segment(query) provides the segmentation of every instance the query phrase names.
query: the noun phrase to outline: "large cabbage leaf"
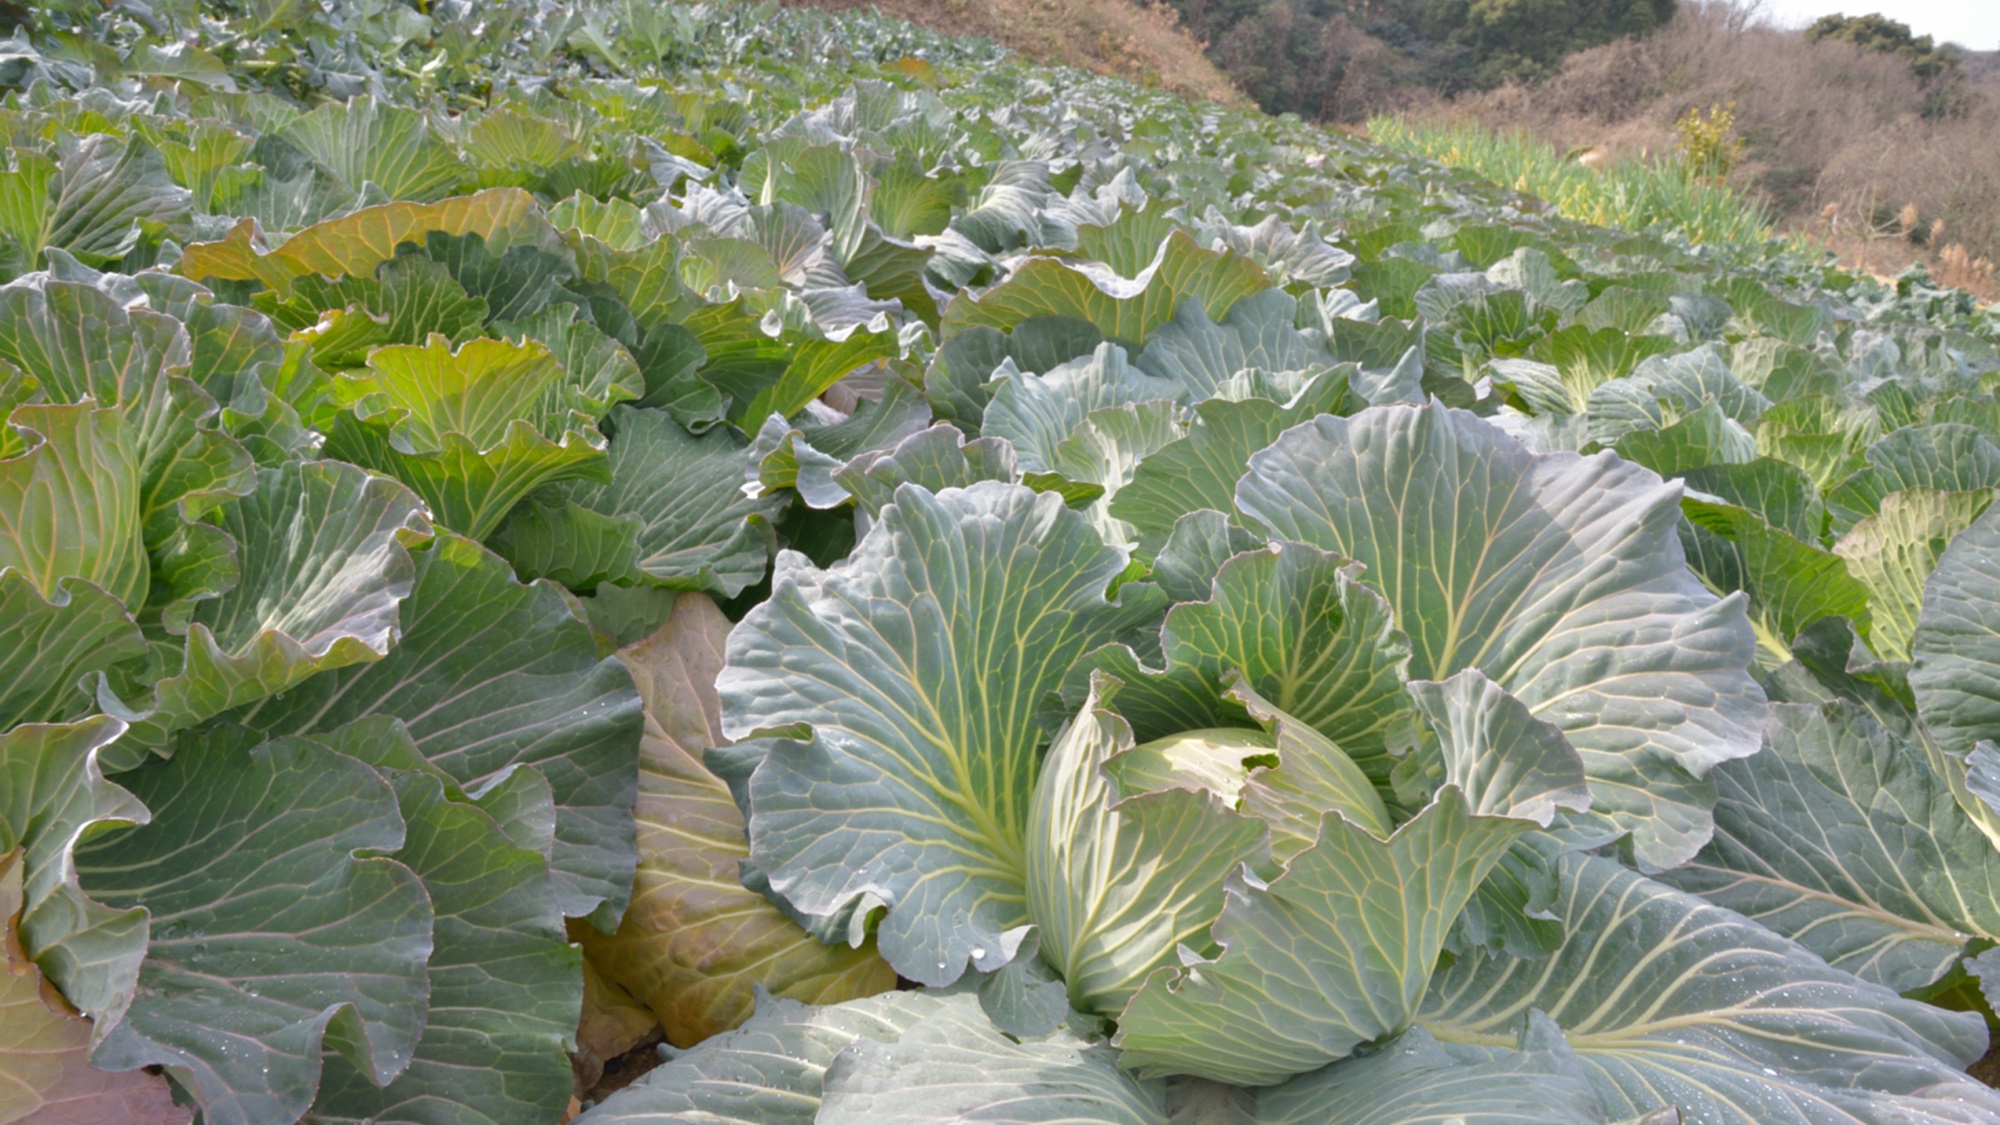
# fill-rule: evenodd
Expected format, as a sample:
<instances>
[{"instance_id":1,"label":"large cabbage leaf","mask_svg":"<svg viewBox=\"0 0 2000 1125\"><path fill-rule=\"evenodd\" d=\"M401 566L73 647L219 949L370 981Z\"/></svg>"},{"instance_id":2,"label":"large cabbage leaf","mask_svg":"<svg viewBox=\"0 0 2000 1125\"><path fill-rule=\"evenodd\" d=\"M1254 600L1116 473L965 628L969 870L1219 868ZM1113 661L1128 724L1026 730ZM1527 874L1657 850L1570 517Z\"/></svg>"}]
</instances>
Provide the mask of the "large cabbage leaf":
<instances>
[{"instance_id":1,"label":"large cabbage leaf","mask_svg":"<svg viewBox=\"0 0 2000 1125\"><path fill-rule=\"evenodd\" d=\"M1567 935L1560 949L1538 960L1476 951L1439 974L1418 1018L1459 1058L1500 1058L1515 1045L1514 1028L1532 1011L1540 1010L1559 1025L1614 1120L1676 1105L1685 1119L1765 1125L1880 1121L1973 1122L2000 1112L2000 1096L1961 1071L1985 1050L1985 1027L1977 1014L1944 1012L1831 968L1809 951L1736 914L1642 877L1610 859L1574 856L1562 860L1562 892L1555 908Z\"/></svg>"},{"instance_id":2,"label":"large cabbage leaf","mask_svg":"<svg viewBox=\"0 0 2000 1125\"><path fill-rule=\"evenodd\" d=\"M750 1016L760 986L776 995L814 1003L833 1003L892 989L896 976L871 949L822 944L739 879L739 863L749 857L742 816L727 785L702 764L702 751L726 744L714 685L731 625L705 594L679 596L665 626L620 652L646 703L646 724L639 746L638 846L641 858L631 904L614 936L583 933L584 949L602 972L652 1009L670 1041L686 1048L734 1027Z\"/></svg>"},{"instance_id":3,"label":"large cabbage leaf","mask_svg":"<svg viewBox=\"0 0 2000 1125\"><path fill-rule=\"evenodd\" d=\"M971 964L987 972L1011 961L1025 922L1025 834L1043 734L1035 706L1077 656L1141 623L1158 608L1149 588L1129 586L1115 602L1106 593L1125 561L1055 497L991 481L933 494L906 484L847 561L820 572L795 555L782 556L771 598L751 612L731 637L728 663L718 680L727 737L778 734L746 787L751 857L776 892L805 914L831 916L861 898L887 906L877 937L883 956L899 974L921 982L950 984Z\"/></svg>"},{"instance_id":4,"label":"large cabbage leaf","mask_svg":"<svg viewBox=\"0 0 2000 1125\"><path fill-rule=\"evenodd\" d=\"M111 1074L90 1067L90 1024L48 994L42 975L24 956L12 930L22 908L22 865L17 855L0 860L0 1025L7 1029L0 1043L0 1116L11 1121L117 1121L143 1125L184 1125L192 1119L191 1109L176 1105L165 1077L140 1071Z\"/></svg>"},{"instance_id":5,"label":"large cabbage leaf","mask_svg":"<svg viewBox=\"0 0 2000 1125\"><path fill-rule=\"evenodd\" d=\"M119 781L153 813L151 823L97 837L76 849L76 864L82 887L112 908L142 908L148 916L149 939L135 990L90 1013L99 1023L92 1063L117 1072L154 1064L174 1067L210 1122L246 1124L302 1116L320 1082L323 1048L332 1048L378 1083L407 1068L422 1031L429 985L425 964L433 948L433 906L415 873L378 853L403 846L406 829L391 788L370 767L322 746L294 738L257 743L243 732L226 729L184 739L175 757L126 772Z\"/></svg>"},{"instance_id":6,"label":"large cabbage leaf","mask_svg":"<svg viewBox=\"0 0 2000 1125\"><path fill-rule=\"evenodd\" d=\"M1324 417L1292 431L1255 458L1237 491L1237 506L1273 534L1338 553L1367 567L1363 578L1386 597L1411 645L1411 676L1442 679L1468 667L1480 669L1561 730L1583 756L1592 780L1594 811L1632 834L1636 856L1647 868L1668 868L1689 858L1712 834L1713 787L1704 777L1715 764L1755 752L1763 719L1763 693L1747 672L1754 640L1740 597L1717 598L1687 571L1676 540L1677 488L1611 455L1534 454L1483 421L1434 403L1425 407L1376 407L1350 419Z\"/></svg>"},{"instance_id":7,"label":"large cabbage leaf","mask_svg":"<svg viewBox=\"0 0 2000 1125\"><path fill-rule=\"evenodd\" d=\"M1980 742L2000 737L2000 603L1994 596L2000 589L2000 508L1988 507L1982 516L1943 551L1924 588L1922 607L1910 644L1912 659L1908 682L1927 730L1947 752L1963 757Z\"/></svg>"},{"instance_id":8,"label":"large cabbage leaf","mask_svg":"<svg viewBox=\"0 0 2000 1125\"><path fill-rule=\"evenodd\" d=\"M742 487L755 462L755 450L722 428L692 436L665 411L618 407L608 419L617 437L609 451L610 482L578 481L549 487L518 508L494 535L493 544L525 577L548 577L574 589L590 590L604 583L713 591L733 597L765 576L770 550L771 524L789 504L786 493L746 496Z\"/></svg>"},{"instance_id":9,"label":"large cabbage leaf","mask_svg":"<svg viewBox=\"0 0 2000 1125\"><path fill-rule=\"evenodd\" d=\"M418 554L401 619L402 639L385 659L317 676L291 691L259 701L231 717L271 734L327 734L357 720L381 716L402 719L422 756L469 792L482 793L519 769L532 768L544 777L554 800L553 842L547 846L559 906L567 917L590 917L602 932L610 932L629 898L636 859L632 841L637 762L634 753L642 722L640 702L624 665L599 655L594 638L559 591L545 583L521 584L499 558L468 540L446 534Z\"/></svg>"},{"instance_id":10,"label":"large cabbage leaf","mask_svg":"<svg viewBox=\"0 0 2000 1125\"><path fill-rule=\"evenodd\" d=\"M820 1095L826 1072L843 1050L859 1040L891 1041L918 1024L938 1016L948 1001L935 992L894 992L824 1008L769 997L760 1002L757 1014L742 1027L707 1040L577 1119L585 1125L618 1125L693 1119L729 1125L812 1125L821 1107Z\"/></svg>"},{"instance_id":11,"label":"large cabbage leaf","mask_svg":"<svg viewBox=\"0 0 2000 1125\"><path fill-rule=\"evenodd\" d=\"M1589 803L1581 762L1556 728L1529 715L1526 706L1470 668L1421 696L1439 734L1434 751L1438 787L1429 804L1384 837L1326 796L1314 840L1268 881L1246 867L1231 874L1212 936L1222 952L1153 973L1122 1013L1116 1038L1123 1064L1146 1073L1189 1074L1244 1085L1267 1085L1345 1057L1357 1047L1409 1027L1457 916L1513 842L1538 827L1547 827L1559 807L1581 809ZM1296 775L1306 772L1280 744L1279 764ZM1341 753L1326 745L1292 750L1299 757Z\"/></svg>"},{"instance_id":12,"label":"large cabbage leaf","mask_svg":"<svg viewBox=\"0 0 2000 1125\"><path fill-rule=\"evenodd\" d=\"M37 405L16 407L7 423L20 434L26 448L0 462L0 507L11 515L0 535L0 567L23 575L45 599L56 597L58 583L66 578L90 583L129 608L143 604L151 573L143 541L140 496L141 463L135 438L121 413L85 402L73 405Z\"/></svg>"},{"instance_id":13,"label":"large cabbage leaf","mask_svg":"<svg viewBox=\"0 0 2000 1125\"><path fill-rule=\"evenodd\" d=\"M1903 993L1925 987L1952 970L1970 940L2000 935L2000 854L1957 806L1951 789L1917 749L1892 735L1855 704L1842 701L1821 706L1775 706L1762 753L1718 769L1717 837L1692 863L1659 878L1729 908L1813 950L1835 966Z\"/></svg>"},{"instance_id":14,"label":"large cabbage leaf","mask_svg":"<svg viewBox=\"0 0 2000 1125\"><path fill-rule=\"evenodd\" d=\"M926 991L892 993L819 1009L770 1000L747 1025L689 1050L577 1120L588 1125L688 1120L749 1125L862 1121L983 1121L1043 1125L1079 1121L1134 1125L1165 1125L1167 1104L1160 1084L1136 1080L1119 1070L1109 1049L1065 1031L1041 1040L1018 1040L1001 1033L982 1012L976 996Z\"/></svg>"},{"instance_id":15,"label":"large cabbage leaf","mask_svg":"<svg viewBox=\"0 0 2000 1125\"><path fill-rule=\"evenodd\" d=\"M557 1117L567 1105L574 1081L569 1058L582 1000L581 955L564 933L544 854L509 838L503 824L518 809L519 795L495 789L475 803L420 757L401 726L365 721L335 734L333 742L373 765L394 790L406 830L403 845L392 854L424 884L434 915L431 950L425 966L429 987L427 1020L407 1066L385 1087L342 1055L328 1057L311 1117L316 1121L421 1122L431 1119L439 1102L451 1103L461 1120L500 1123ZM547 802L547 788L534 778L535 797Z\"/></svg>"},{"instance_id":16,"label":"large cabbage leaf","mask_svg":"<svg viewBox=\"0 0 2000 1125\"><path fill-rule=\"evenodd\" d=\"M152 686L148 699L129 704L117 699L107 680L99 690L100 704L134 724L128 742L164 750L172 733L298 685L317 673L381 659L403 631L399 607L411 591L415 569L408 548L429 537L433 529L417 497L396 483L340 461L312 461L259 470L257 490L224 508L218 525L237 545L239 577L227 594L195 604L176 667Z\"/></svg>"}]
</instances>

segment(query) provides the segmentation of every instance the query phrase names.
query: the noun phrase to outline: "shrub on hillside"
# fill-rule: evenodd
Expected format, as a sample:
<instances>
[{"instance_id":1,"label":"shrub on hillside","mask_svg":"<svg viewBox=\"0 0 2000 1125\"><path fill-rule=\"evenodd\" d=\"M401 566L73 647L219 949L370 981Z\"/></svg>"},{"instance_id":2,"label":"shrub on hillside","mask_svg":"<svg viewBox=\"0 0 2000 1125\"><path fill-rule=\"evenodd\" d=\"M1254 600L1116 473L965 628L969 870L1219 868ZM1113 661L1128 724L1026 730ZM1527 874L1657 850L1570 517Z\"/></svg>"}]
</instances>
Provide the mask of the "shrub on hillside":
<instances>
[{"instance_id":1,"label":"shrub on hillside","mask_svg":"<svg viewBox=\"0 0 2000 1125\"><path fill-rule=\"evenodd\" d=\"M1322 120L1352 120L1372 110L1407 104L1411 93L1421 85L1422 64L1406 52L1399 52L1340 13L1323 19L1312 16L1300 5L1281 0L1228 29L1209 49L1213 58L1261 107Z\"/></svg>"},{"instance_id":2,"label":"shrub on hillside","mask_svg":"<svg viewBox=\"0 0 2000 1125\"><path fill-rule=\"evenodd\" d=\"M1965 113L1936 113L1940 72L1913 62L1912 51L1933 49L1920 38L1899 49L1887 38L1827 32L1803 35L1761 23L1750 10L1726 0L1693 0L1661 33L1602 45L1570 56L1548 79L1468 95L1428 115L1497 129L1526 131L1566 151L1606 147L1616 155L1636 157L1670 152L1678 143L1674 125L1692 110L1735 102L1735 130L1744 147L1730 179L1769 198L1774 211L1819 238L1853 239L1867 234L1901 236L1898 213L1913 203L1925 232L1939 219L1946 225L1937 247L1957 241L1975 255L2000 256L2000 113L1984 95L1965 93Z\"/></svg>"},{"instance_id":3,"label":"shrub on hillside","mask_svg":"<svg viewBox=\"0 0 2000 1125\"><path fill-rule=\"evenodd\" d=\"M1924 116L1932 119L1963 116L1976 104L1960 64L1960 54L1948 45L1940 48L1929 35L1916 36L1908 25L1879 14L1852 16L1833 14L1818 19L1804 30L1804 38L1811 44L1830 39L1848 42L1868 51L1889 54L1907 61L1925 91Z\"/></svg>"},{"instance_id":4,"label":"shrub on hillside","mask_svg":"<svg viewBox=\"0 0 2000 1125\"><path fill-rule=\"evenodd\" d=\"M1190 30L1209 45L1211 57L1265 108L1334 120L1351 120L1431 94L1454 94L1552 73L1570 52L1662 28L1673 18L1677 0L1170 0Z\"/></svg>"}]
</instances>

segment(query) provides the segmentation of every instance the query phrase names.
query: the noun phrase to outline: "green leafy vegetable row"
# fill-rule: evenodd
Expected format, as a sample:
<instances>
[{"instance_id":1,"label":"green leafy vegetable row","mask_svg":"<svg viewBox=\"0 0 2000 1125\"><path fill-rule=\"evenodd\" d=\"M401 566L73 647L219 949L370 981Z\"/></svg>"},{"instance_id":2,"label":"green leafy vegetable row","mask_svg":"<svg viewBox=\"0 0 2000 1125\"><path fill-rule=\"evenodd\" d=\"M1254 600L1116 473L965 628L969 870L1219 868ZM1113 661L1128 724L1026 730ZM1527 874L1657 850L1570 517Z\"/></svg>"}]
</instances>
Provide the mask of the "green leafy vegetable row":
<instances>
[{"instance_id":1,"label":"green leafy vegetable row","mask_svg":"<svg viewBox=\"0 0 2000 1125\"><path fill-rule=\"evenodd\" d=\"M0 915L8 941L0 1120L451 1123L579 1122L1981 1122L2000 1098L1964 1071L1987 1051L2000 939L2000 324L1956 293L1853 279L1812 261L1572 224L1532 199L1292 122L1201 106L872 18L742 6L334 3L46 5L0 45L0 414ZM659 1044L662 1063L600 1103L582 1104L608 1057Z\"/></svg>"}]
</instances>

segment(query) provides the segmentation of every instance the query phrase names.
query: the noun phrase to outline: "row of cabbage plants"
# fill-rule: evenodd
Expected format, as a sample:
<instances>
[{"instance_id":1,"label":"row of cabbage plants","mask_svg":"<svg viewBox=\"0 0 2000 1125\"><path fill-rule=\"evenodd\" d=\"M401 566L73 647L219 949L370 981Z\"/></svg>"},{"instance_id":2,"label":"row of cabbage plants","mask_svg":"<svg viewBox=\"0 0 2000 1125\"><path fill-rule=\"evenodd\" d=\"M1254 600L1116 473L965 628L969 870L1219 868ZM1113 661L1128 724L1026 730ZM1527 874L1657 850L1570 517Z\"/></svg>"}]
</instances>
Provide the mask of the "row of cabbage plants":
<instances>
[{"instance_id":1,"label":"row of cabbage plants","mask_svg":"<svg viewBox=\"0 0 2000 1125\"><path fill-rule=\"evenodd\" d=\"M0 47L0 414L0 907L7 939L0 1120L450 1123L829 1122L1985 1122L2000 1098L1964 1070L1987 1051L2000 933L2000 331L1961 295L1562 221L1531 198L1295 122L1196 104L875 18L751 6L167 2L41 6Z\"/></svg>"}]
</instances>

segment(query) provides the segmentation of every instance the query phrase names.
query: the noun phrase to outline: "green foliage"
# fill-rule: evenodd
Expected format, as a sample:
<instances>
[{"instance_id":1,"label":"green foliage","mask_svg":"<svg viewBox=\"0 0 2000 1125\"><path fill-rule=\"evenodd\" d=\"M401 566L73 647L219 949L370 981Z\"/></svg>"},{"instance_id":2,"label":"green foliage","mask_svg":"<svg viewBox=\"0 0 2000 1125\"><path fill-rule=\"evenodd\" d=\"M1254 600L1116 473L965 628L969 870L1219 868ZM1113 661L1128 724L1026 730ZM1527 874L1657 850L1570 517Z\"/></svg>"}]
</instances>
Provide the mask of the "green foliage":
<instances>
[{"instance_id":1,"label":"green foliage","mask_svg":"<svg viewBox=\"0 0 2000 1125\"><path fill-rule=\"evenodd\" d=\"M1413 87L1449 94L1549 75L1567 54L1660 28L1673 18L1678 0L1172 0L1173 8L1227 75L1269 112L1293 112L1324 120L1356 120L1407 97Z\"/></svg>"},{"instance_id":2,"label":"green foliage","mask_svg":"<svg viewBox=\"0 0 2000 1125\"><path fill-rule=\"evenodd\" d=\"M0 1120L121 1113L140 1122L557 1123L606 1057L664 1038L662 1064L579 1121L1045 1121L1944 1122L2000 1118L2000 1099L1962 1070L1984 1051L2000 919L1999 322L1945 291L1853 279L1773 245L1698 153L1694 172L1614 171L1565 196L1564 165L1523 148L1495 159L1506 184L1291 120L1201 105L866 16L736 4L179 3L37 6L0 53L0 416L0 1013ZM1567 6L1473 6L1486 62L1534 61L1522 24Z\"/></svg>"},{"instance_id":3,"label":"green foliage","mask_svg":"<svg viewBox=\"0 0 2000 1125\"><path fill-rule=\"evenodd\" d=\"M1370 135L1385 145L1472 171L1553 205L1564 215L1582 222L1639 230L1663 226L1678 231L1697 244L1755 249L1771 236L1771 222L1761 202L1723 182L1732 149L1727 124L1717 131L1714 116L1691 127L1683 161L1621 161L1599 168L1587 167L1523 133L1494 133L1476 125L1432 125L1395 117L1374 117L1368 123Z\"/></svg>"},{"instance_id":4,"label":"green foliage","mask_svg":"<svg viewBox=\"0 0 2000 1125\"><path fill-rule=\"evenodd\" d=\"M1838 13L1820 17L1803 30L1808 43L1829 39L1850 43L1864 50L1889 54L1905 59L1925 91L1924 116L1931 118L1962 116L1974 106L1976 97L1969 89L1958 52L1949 45L1939 46L1930 35L1916 36L1908 25L1878 13L1850 16Z\"/></svg>"}]
</instances>

